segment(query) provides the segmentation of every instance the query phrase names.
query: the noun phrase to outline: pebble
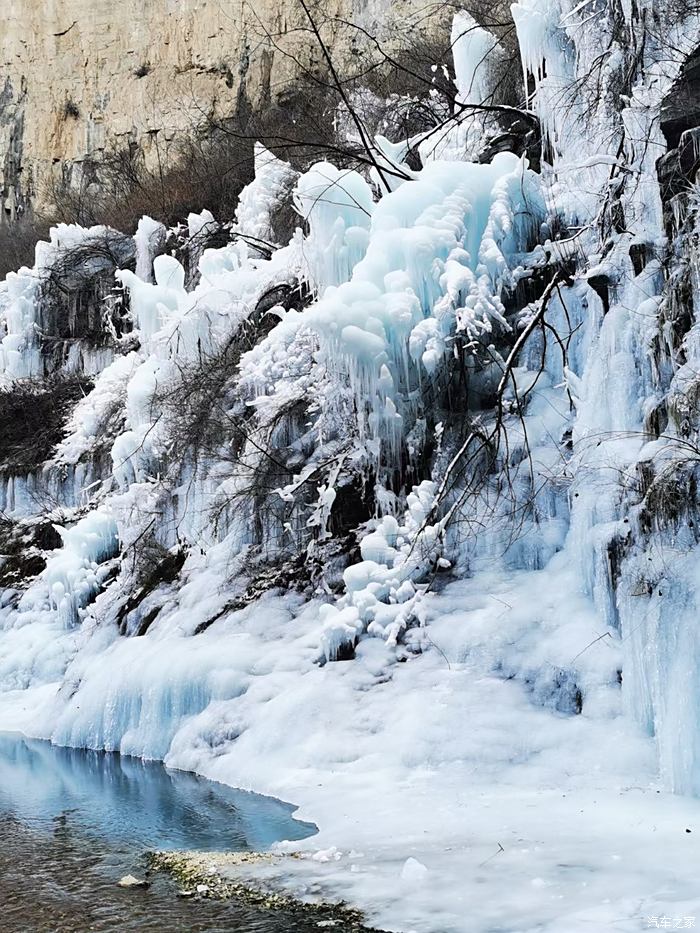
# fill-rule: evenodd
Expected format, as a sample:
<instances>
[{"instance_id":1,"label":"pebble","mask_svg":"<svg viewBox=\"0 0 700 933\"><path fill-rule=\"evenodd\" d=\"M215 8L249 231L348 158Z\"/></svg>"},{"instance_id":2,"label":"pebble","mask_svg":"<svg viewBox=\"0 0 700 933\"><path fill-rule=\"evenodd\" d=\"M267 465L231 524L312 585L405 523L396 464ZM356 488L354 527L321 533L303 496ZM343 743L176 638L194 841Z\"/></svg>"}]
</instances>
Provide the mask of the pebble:
<instances>
[{"instance_id":1,"label":"pebble","mask_svg":"<svg viewBox=\"0 0 700 933\"><path fill-rule=\"evenodd\" d=\"M132 875L129 874L122 877L118 883L119 887L130 888L135 887L144 888L149 886L150 882L144 879L139 879Z\"/></svg>"}]
</instances>

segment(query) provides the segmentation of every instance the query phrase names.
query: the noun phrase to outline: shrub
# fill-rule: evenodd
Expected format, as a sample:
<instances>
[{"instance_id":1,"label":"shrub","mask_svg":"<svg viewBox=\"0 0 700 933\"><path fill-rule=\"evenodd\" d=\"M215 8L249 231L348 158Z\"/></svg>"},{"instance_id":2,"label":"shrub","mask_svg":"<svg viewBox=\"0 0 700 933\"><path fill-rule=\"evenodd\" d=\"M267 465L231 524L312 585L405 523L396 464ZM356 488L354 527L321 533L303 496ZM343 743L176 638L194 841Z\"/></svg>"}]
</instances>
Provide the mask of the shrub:
<instances>
[{"instance_id":1,"label":"shrub","mask_svg":"<svg viewBox=\"0 0 700 933\"><path fill-rule=\"evenodd\" d=\"M53 375L45 380L30 379L15 381L10 387L0 390L0 429L3 439L0 465L17 474L35 468L49 458L55 446L62 438L64 427L74 406L92 387L92 380L82 374Z\"/></svg>"},{"instance_id":2,"label":"shrub","mask_svg":"<svg viewBox=\"0 0 700 933\"><path fill-rule=\"evenodd\" d=\"M79 119L80 115L80 110L76 102L71 99L69 99L65 102L63 114L65 119Z\"/></svg>"},{"instance_id":3,"label":"shrub","mask_svg":"<svg viewBox=\"0 0 700 933\"><path fill-rule=\"evenodd\" d=\"M38 240L47 239L50 225L48 219L44 220L32 217L24 217L15 221L10 225L0 224L0 280L4 279L8 272L15 271L23 266L32 266L34 262L35 247Z\"/></svg>"},{"instance_id":4,"label":"shrub","mask_svg":"<svg viewBox=\"0 0 700 933\"><path fill-rule=\"evenodd\" d=\"M87 226L103 224L125 232L133 232L140 218L146 214L171 226L184 221L189 213L209 209L218 219L232 218L240 191L253 177L253 140L240 139L221 130L215 132L199 133L185 138L167 152L160 151L156 133L152 144L156 150L156 166L147 164L142 149L133 145L113 149L100 160L84 166L78 185L69 177L53 182L48 193L55 214L65 221Z\"/></svg>"}]
</instances>

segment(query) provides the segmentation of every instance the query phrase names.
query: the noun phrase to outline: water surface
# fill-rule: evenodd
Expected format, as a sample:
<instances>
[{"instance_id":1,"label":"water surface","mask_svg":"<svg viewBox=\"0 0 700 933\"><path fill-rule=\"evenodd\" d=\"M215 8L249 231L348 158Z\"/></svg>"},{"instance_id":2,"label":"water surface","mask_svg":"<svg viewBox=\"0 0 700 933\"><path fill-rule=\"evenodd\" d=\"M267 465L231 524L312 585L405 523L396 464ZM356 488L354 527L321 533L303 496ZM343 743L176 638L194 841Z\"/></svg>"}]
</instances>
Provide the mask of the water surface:
<instances>
[{"instance_id":1,"label":"water surface","mask_svg":"<svg viewBox=\"0 0 700 933\"><path fill-rule=\"evenodd\" d=\"M146 867L144 852L150 849L261 850L280 839L301 839L316 831L312 825L293 820L293 807L275 800L227 788L186 773L169 771L160 765L111 754L63 748L11 734L0 734L0 929L5 933L100 933L104 931L190 931L194 933L309 933L318 929L314 922L229 901L189 900L178 898L176 885L164 875L151 875L152 886L145 890L121 889L115 883L127 872L143 877Z\"/></svg>"},{"instance_id":2,"label":"water surface","mask_svg":"<svg viewBox=\"0 0 700 933\"><path fill-rule=\"evenodd\" d=\"M186 772L168 770L162 764L98 751L58 747L44 741L28 739L16 734L0 733L0 811L26 822L47 822L63 814L73 827L93 831L97 829L101 837L120 842L128 841L141 849L177 849L259 851L280 840L298 840L314 834L315 826L292 819L293 807L274 799L233 789Z\"/></svg>"}]
</instances>

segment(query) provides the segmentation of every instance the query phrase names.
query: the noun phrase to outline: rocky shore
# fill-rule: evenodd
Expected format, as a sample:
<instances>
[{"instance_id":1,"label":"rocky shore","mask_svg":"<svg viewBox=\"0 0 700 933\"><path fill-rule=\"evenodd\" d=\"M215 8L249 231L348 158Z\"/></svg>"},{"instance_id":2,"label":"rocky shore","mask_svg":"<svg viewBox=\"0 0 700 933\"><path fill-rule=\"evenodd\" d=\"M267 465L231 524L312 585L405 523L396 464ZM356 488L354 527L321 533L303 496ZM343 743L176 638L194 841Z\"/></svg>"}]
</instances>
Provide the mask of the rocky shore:
<instances>
[{"instance_id":1,"label":"rocky shore","mask_svg":"<svg viewBox=\"0 0 700 933\"><path fill-rule=\"evenodd\" d=\"M249 869L263 865L270 865L301 857L294 853L279 856L274 854L250 852L224 852L159 851L148 854L148 863L151 871L168 873L180 886L179 896L196 898L235 899L249 906L282 911L289 916L298 917L299 921L323 929L331 929L345 933L380 933L375 929L364 925L361 913L341 903L329 903L321 900L310 902L264 887L259 882L251 881Z\"/></svg>"}]
</instances>

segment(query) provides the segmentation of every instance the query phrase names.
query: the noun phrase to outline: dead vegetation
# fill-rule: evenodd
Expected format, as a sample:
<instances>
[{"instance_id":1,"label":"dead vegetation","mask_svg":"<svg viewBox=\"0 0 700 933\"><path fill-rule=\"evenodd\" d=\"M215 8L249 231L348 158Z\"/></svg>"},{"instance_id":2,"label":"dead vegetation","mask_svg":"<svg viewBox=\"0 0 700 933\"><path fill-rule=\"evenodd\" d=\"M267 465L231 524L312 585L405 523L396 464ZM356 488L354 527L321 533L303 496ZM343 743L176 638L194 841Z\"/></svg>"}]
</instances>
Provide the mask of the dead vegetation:
<instances>
[{"instance_id":1,"label":"dead vegetation","mask_svg":"<svg viewBox=\"0 0 700 933\"><path fill-rule=\"evenodd\" d=\"M0 429L3 439L0 467L11 474L21 474L35 469L49 458L55 446L62 438L65 425L76 403L91 389L93 384L90 378L81 374L56 374L44 380L31 379L15 381L9 388L0 389Z\"/></svg>"},{"instance_id":2,"label":"dead vegetation","mask_svg":"<svg viewBox=\"0 0 700 933\"><path fill-rule=\"evenodd\" d=\"M4 223L0 225L0 280L4 279L9 272L13 272L24 266L30 267L34 265L35 249L37 241L48 239L52 219L29 216L23 216L10 224Z\"/></svg>"}]
</instances>

